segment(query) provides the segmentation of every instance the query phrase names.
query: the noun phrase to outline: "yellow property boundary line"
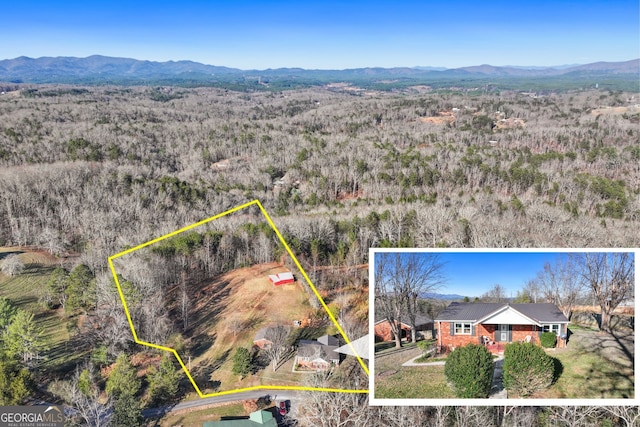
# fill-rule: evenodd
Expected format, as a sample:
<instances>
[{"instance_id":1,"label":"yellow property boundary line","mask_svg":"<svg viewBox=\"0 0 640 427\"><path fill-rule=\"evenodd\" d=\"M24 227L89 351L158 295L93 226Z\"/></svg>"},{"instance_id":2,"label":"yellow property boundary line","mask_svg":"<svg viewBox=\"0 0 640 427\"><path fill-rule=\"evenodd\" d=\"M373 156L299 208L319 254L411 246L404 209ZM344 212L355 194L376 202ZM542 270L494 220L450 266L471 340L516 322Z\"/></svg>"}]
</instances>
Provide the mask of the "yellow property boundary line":
<instances>
[{"instance_id":1,"label":"yellow property boundary line","mask_svg":"<svg viewBox=\"0 0 640 427\"><path fill-rule=\"evenodd\" d=\"M305 279L343 338L350 347L364 371L369 376L369 370L322 298L288 245L259 200L257 199L226 211L144 243L116 254L109 257L108 262L118 290L135 343L172 353L177 360L198 394L202 398L232 394L247 391L268 389L269 390L298 390L352 393L368 393L370 390L339 389L331 388L321 388L301 386L271 386L263 385L205 394L201 391L181 358L175 349L143 341L138 338L114 265L113 260L158 242L230 214L254 205L258 207L276 234L278 238Z\"/></svg>"}]
</instances>

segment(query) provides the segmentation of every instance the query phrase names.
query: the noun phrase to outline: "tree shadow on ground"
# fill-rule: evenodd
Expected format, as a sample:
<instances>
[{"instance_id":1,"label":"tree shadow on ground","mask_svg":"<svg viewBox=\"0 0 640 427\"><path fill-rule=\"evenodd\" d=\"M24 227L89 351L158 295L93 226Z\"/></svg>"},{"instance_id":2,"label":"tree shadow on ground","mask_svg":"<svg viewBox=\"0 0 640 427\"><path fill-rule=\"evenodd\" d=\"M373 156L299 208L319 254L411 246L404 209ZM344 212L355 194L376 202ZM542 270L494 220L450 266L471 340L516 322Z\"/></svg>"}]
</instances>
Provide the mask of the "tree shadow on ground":
<instances>
[{"instance_id":1,"label":"tree shadow on ground","mask_svg":"<svg viewBox=\"0 0 640 427\"><path fill-rule=\"evenodd\" d=\"M296 345L300 340L314 340L322 336L326 331L326 327L307 327L305 328L298 328L293 330L289 335L287 339L288 344L292 346Z\"/></svg>"},{"instance_id":2,"label":"tree shadow on ground","mask_svg":"<svg viewBox=\"0 0 640 427\"><path fill-rule=\"evenodd\" d=\"M627 358L631 365L631 369L635 369L635 360L634 356L627 347L626 343L622 341L622 338L634 338L633 332L626 334L624 332L614 331L611 335L618 344L625 357Z\"/></svg>"},{"instance_id":3,"label":"tree shadow on ground","mask_svg":"<svg viewBox=\"0 0 640 427\"><path fill-rule=\"evenodd\" d=\"M597 365L590 365L587 370L580 373L581 381L587 381L591 390L603 398L617 397L632 398L634 393L633 349L628 348L629 342L624 342L633 339L633 333L625 334L621 331L617 335L593 331L581 331L575 334L571 347L576 361L585 356L596 354L602 358L604 363ZM572 369L568 365L563 370ZM574 398L583 396L570 396Z\"/></svg>"},{"instance_id":4,"label":"tree shadow on ground","mask_svg":"<svg viewBox=\"0 0 640 427\"><path fill-rule=\"evenodd\" d=\"M0 261L4 260L3 259L12 255L18 255L24 253L23 251L9 251L5 252L1 252L0 255Z\"/></svg>"},{"instance_id":5,"label":"tree shadow on ground","mask_svg":"<svg viewBox=\"0 0 640 427\"><path fill-rule=\"evenodd\" d=\"M258 352L252 359L251 374L254 375L260 371L265 369L270 366L270 362L268 357L262 352Z\"/></svg>"},{"instance_id":6,"label":"tree shadow on ground","mask_svg":"<svg viewBox=\"0 0 640 427\"><path fill-rule=\"evenodd\" d=\"M551 357L554 367L552 382L551 384L555 384L558 380L562 374L564 370L564 367L562 363L559 359L555 357Z\"/></svg>"},{"instance_id":7,"label":"tree shadow on ground","mask_svg":"<svg viewBox=\"0 0 640 427\"><path fill-rule=\"evenodd\" d=\"M196 383L201 389L208 388L216 390L220 387L220 381L211 379L211 375L222 366L227 359L231 351L230 349L222 354L219 358L210 363L206 363L195 368L191 373Z\"/></svg>"},{"instance_id":8,"label":"tree shadow on ground","mask_svg":"<svg viewBox=\"0 0 640 427\"><path fill-rule=\"evenodd\" d=\"M219 357L215 360L209 365L212 370L216 370L220 369L223 364L225 363L228 358L229 354L231 353L231 349L228 349Z\"/></svg>"},{"instance_id":9,"label":"tree shadow on ground","mask_svg":"<svg viewBox=\"0 0 640 427\"><path fill-rule=\"evenodd\" d=\"M206 334L200 334L192 339L193 344L190 348L190 353L193 358L198 357L202 355L211 348L214 343L216 339L216 335L211 336Z\"/></svg>"},{"instance_id":10,"label":"tree shadow on ground","mask_svg":"<svg viewBox=\"0 0 640 427\"><path fill-rule=\"evenodd\" d=\"M226 308L225 302L231 291L229 280L212 279L217 281L214 289L205 291L198 291L196 298L197 303L191 308L189 316L190 321L188 327L185 332L187 335L196 333L206 328L210 330L212 326L217 323L219 314ZM181 330L181 324L182 324L179 307L175 306L170 311L170 316L173 320L178 330ZM204 282L194 287L199 289L205 287ZM174 299L179 302L179 297Z\"/></svg>"}]
</instances>

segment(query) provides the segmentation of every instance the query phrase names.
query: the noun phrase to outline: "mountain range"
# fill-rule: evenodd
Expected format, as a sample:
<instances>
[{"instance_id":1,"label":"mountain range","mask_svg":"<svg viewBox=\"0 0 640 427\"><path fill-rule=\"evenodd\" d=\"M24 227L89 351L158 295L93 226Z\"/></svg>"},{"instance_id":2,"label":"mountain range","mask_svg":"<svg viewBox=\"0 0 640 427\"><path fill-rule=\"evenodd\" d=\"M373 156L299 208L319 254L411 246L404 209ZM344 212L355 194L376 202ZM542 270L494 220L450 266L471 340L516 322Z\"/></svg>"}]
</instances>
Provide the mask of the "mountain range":
<instances>
[{"instance_id":1,"label":"mountain range","mask_svg":"<svg viewBox=\"0 0 640 427\"><path fill-rule=\"evenodd\" d=\"M464 295L454 294L443 294L431 292L425 292L427 293L422 293L418 296L423 299L448 300L462 300L466 297Z\"/></svg>"},{"instance_id":2,"label":"mountain range","mask_svg":"<svg viewBox=\"0 0 640 427\"><path fill-rule=\"evenodd\" d=\"M299 68L284 68L260 70L244 70L221 66L208 65L191 61L174 61L160 62L94 55L85 58L69 57L52 57L30 58L24 56L13 59L0 60L0 81L19 83L105 83L113 82L128 83L142 83L163 80L172 82L187 81L206 83L210 82L255 79L262 83L277 79L283 79L303 81L309 84L321 84L333 81L382 81L386 79L403 79L415 82L419 81L455 79L478 79L571 77L604 77L637 80L640 73L640 59L621 62L599 62L583 65L556 67L529 67L481 65L449 69L433 67L399 67L391 68L373 67L338 70L310 70Z\"/></svg>"},{"instance_id":3,"label":"mountain range","mask_svg":"<svg viewBox=\"0 0 640 427\"><path fill-rule=\"evenodd\" d=\"M597 62L590 64L565 67L499 67L486 65L447 69L432 67L406 67L384 68L375 67L340 70L308 70L300 68L284 68L261 70L248 70L203 64L191 61L177 61L159 62L94 55L85 58L67 57L53 57L31 58L23 56L13 59L0 60L0 79L7 81L18 79L24 81L55 82L60 79L77 78L132 78L137 79L183 77L208 75L212 77L221 76L256 74L264 76L279 75L298 75L316 76L326 74L349 77L357 76L380 77L398 76L407 77L426 76L439 77L482 76L514 76L533 77L556 76L574 73L593 73L613 75L618 74L640 74L640 59L622 62Z\"/></svg>"}]
</instances>

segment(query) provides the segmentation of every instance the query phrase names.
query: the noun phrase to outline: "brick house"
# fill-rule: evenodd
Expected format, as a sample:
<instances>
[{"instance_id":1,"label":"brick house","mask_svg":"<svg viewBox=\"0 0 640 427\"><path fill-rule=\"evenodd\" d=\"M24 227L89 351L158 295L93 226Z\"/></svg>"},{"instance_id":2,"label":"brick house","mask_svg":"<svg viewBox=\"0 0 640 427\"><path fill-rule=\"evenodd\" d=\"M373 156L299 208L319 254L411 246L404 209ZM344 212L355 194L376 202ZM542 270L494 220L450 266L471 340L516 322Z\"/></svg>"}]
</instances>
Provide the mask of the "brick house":
<instances>
[{"instance_id":1,"label":"brick house","mask_svg":"<svg viewBox=\"0 0 640 427\"><path fill-rule=\"evenodd\" d=\"M326 335L314 340L299 340L297 352L293 365L299 369L307 369L319 371L327 371L333 366L337 366L340 362L340 354L336 351L340 344L338 339L332 336Z\"/></svg>"},{"instance_id":2,"label":"brick house","mask_svg":"<svg viewBox=\"0 0 640 427\"><path fill-rule=\"evenodd\" d=\"M269 327L264 327L257 332L254 338L253 345L254 345L261 349L268 348L273 344L266 336Z\"/></svg>"},{"instance_id":3,"label":"brick house","mask_svg":"<svg viewBox=\"0 0 640 427\"><path fill-rule=\"evenodd\" d=\"M473 343L487 345L492 352L502 352L506 343L522 341L538 343L543 332L551 331L557 335L557 347L564 347L569 321L555 304L546 303L536 304L484 303L462 303L452 302L435 320L438 330L438 345L441 349L446 348L451 349Z\"/></svg>"},{"instance_id":4,"label":"brick house","mask_svg":"<svg viewBox=\"0 0 640 427\"><path fill-rule=\"evenodd\" d=\"M380 319L376 319L374 326L375 341L378 342L395 340L391 330L391 326L386 318L382 318ZM425 316L420 315L416 315L416 331L423 332L428 331L432 331L434 325L433 320ZM401 332L401 339L410 339L411 335L411 325L406 322L400 322ZM430 334L425 334L428 338L430 338Z\"/></svg>"}]
</instances>

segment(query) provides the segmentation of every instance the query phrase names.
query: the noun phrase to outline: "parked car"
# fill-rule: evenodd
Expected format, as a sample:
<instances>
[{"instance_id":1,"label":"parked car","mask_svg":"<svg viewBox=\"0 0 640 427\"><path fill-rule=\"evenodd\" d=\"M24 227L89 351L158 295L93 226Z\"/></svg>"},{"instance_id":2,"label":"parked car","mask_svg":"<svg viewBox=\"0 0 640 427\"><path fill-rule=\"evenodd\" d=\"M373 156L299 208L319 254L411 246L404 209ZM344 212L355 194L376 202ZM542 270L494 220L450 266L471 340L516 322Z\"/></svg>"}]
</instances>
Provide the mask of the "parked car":
<instances>
[{"instance_id":1,"label":"parked car","mask_svg":"<svg viewBox=\"0 0 640 427\"><path fill-rule=\"evenodd\" d=\"M281 401L279 404L278 409L281 416L282 416L286 415L287 411L286 403L285 401Z\"/></svg>"}]
</instances>

